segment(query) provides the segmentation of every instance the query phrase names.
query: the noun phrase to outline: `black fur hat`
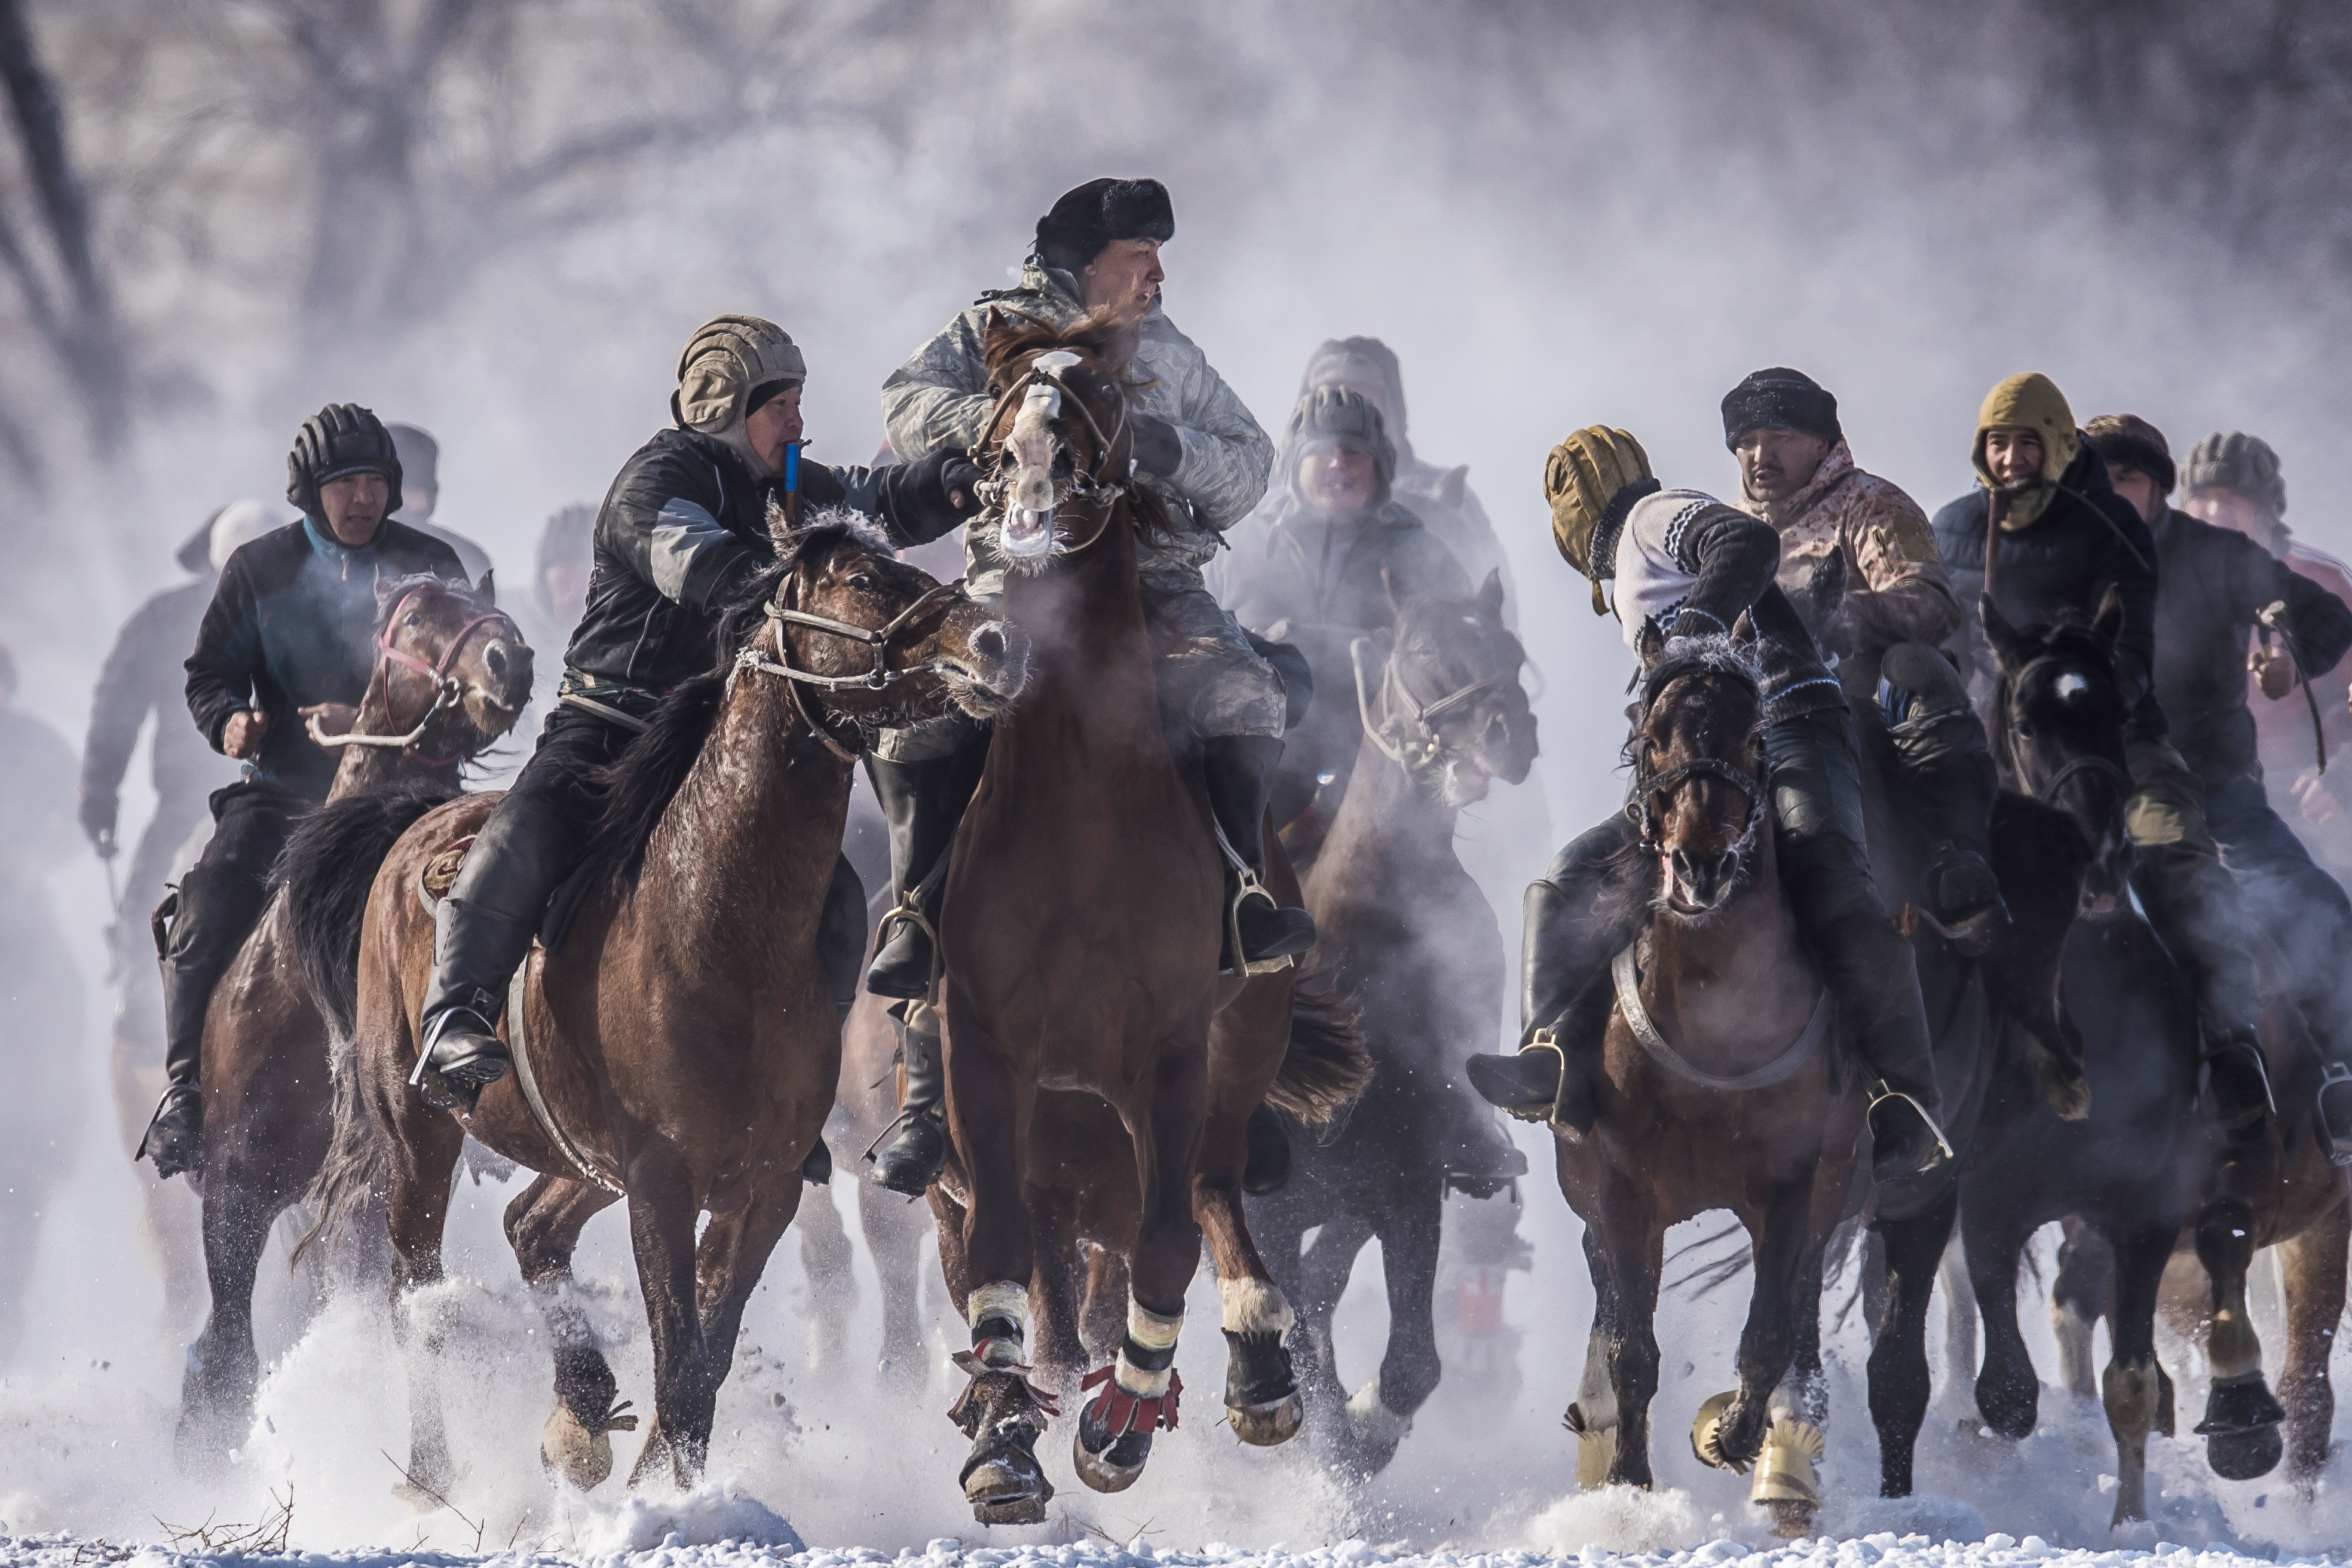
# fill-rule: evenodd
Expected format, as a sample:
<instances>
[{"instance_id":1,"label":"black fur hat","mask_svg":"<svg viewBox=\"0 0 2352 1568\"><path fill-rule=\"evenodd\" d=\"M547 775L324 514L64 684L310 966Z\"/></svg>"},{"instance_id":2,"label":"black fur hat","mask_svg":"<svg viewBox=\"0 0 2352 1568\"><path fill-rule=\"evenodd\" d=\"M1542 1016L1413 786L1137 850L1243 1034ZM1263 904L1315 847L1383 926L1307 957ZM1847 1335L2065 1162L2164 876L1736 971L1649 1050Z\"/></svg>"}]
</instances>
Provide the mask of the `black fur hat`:
<instances>
[{"instance_id":1,"label":"black fur hat","mask_svg":"<svg viewBox=\"0 0 2352 1568\"><path fill-rule=\"evenodd\" d=\"M1092 180L1064 194L1037 223L1035 248L1039 259L1048 266L1074 272L1083 269L1106 247L1116 240L1143 238L1164 242L1173 237L1174 225L1171 202L1165 186L1156 180L1105 177Z\"/></svg>"},{"instance_id":2,"label":"black fur hat","mask_svg":"<svg viewBox=\"0 0 2352 1568\"><path fill-rule=\"evenodd\" d=\"M2158 484L2159 495L2170 495L2177 482L2177 468L2162 432L2142 417L2127 415L2095 416L2084 430L2110 469L2126 467L2146 474Z\"/></svg>"},{"instance_id":3,"label":"black fur hat","mask_svg":"<svg viewBox=\"0 0 2352 1568\"><path fill-rule=\"evenodd\" d=\"M1753 372L1723 397L1722 407L1727 448L1736 448L1742 435L1759 428L1785 428L1810 434L1833 445L1843 437L1834 396L1804 374L1783 366Z\"/></svg>"}]
</instances>

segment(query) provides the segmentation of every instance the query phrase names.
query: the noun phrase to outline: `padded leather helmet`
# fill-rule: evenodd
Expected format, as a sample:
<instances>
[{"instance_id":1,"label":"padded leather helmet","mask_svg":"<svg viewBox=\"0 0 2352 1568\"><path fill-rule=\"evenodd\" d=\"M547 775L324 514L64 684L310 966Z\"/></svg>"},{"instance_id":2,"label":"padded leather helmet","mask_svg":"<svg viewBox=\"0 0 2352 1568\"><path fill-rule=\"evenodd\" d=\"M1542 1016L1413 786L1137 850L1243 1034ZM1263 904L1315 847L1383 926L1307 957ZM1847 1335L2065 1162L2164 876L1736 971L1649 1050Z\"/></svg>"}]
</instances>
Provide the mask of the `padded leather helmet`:
<instances>
[{"instance_id":1,"label":"padded leather helmet","mask_svg":"<svg viewBox=\"0 0 2352 1568\"><path fill-rule=\"evenodd\" d=\"M385 476L390 489L384 511L387 519L402 506L402 468L393 437L372 410L353 404L328 405L302 424L288 459L288 500L314 520L324 516L318 492L328 482L356 473L373 472Z\"/></svg>"},{"instance_id":2,"label":"padded leather helmet","mask_svg":"<svg viewBox=\"0 0 2352 1568\"><path fill-rule=\"evenodd\" d=\"M745 458L755 474L766 474L766 467L752 451L744 429L751 393L771 384L799 384L806 379L804 356L782 329L762 319L728 314L707 321L694 332L681 355L677 369L678 384L670 403L678 427L716 438Z\"/></svg>"},{"instance_id":3,"label":"padded leather helmet","mask_svg":"<svg viewBox=\"0 0 2352 1568\"><path fill-rule=\"evenodd\" d=\"M1639 443L1626 431L1596 426L1577 431L1554 448L1548 458L1544 482L1545 495L1551 512L1555 544L1563 557L1591 582L1595 614L1608 614L1600 582L1612 574L1615 546L1625 515L1635 501L1661 488Z\"/></svg>"}]
</instances>

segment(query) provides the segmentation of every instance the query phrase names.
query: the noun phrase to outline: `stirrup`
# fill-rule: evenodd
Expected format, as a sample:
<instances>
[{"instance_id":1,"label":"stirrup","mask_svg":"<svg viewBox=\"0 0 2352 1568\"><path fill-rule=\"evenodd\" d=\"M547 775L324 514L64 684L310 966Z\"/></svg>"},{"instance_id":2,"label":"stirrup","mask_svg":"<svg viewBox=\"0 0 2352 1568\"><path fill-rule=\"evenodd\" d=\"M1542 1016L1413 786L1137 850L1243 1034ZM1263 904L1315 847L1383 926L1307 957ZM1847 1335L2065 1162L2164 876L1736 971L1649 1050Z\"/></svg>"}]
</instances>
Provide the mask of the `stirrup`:
<instances>
[{"instance_id":1,"label":"stirrup","mask_svg":"<svg viewBox=\"0 0 2352 1568\"><path fill-rule=\"evenodd\" d=\"M1270 910L1280 911L1284 907L1265 886L1254 869L1236 858L1232 861L1237 878L1237 889L1226 908L1226 936L1234 967L1222 972L1255 976L1282 972L1296 965L1297 955L1286 953L1255 960L1248 959L1240 931L1240 912L1244 903L1255 898L1263 900Z\"/></svg>"},{"instance_id":2,"label":"stirrup","mask_svg":"<svg viewBox=\"0 0 2352 1568\"><path fill-rule=\"evenodd\" d=\"M2326 1107L2328 1091L2338 1086L2346 1086L2347 1091L2352 1091L2352 1066L2339 1061L2328 1061L2324 1064L2321 1082L2315 1097L2320 1117L2322 1133L2329 1139L2331 1163L2339 1166L2352 1165L2352 1133L2340 1138L2329 1129Z\"/></svg>"},{"instance_id":3,"label":"stirrup","mask_svg":"<svg viewBox=\"0 0 2352 1568\"><path fill-rule=\"evenodd\" d=\"M1879 1106L1891 1100L1899 1100L1909 1105L1928 1129L1947 1160L1956 1159L1956 1152L1935 1118L1909 1093L1886 1088L1882 1080L1879 1093L1871 1100L1865 1109L1865 1126L1870 1125L1870 1119Z\"/></svg>"}]
</instances>

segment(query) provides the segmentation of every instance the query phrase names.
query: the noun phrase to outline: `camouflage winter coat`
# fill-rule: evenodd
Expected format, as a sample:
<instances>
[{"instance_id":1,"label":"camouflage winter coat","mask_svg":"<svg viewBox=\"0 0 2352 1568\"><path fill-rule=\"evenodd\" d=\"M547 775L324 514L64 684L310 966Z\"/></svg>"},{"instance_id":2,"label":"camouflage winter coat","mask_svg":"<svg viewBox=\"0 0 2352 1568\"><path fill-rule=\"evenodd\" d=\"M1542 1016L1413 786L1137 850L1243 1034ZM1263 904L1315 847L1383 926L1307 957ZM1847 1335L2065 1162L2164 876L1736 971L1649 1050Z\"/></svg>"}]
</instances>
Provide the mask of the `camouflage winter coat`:
<instances>
[{"instance_id":1,"label":"camouflage winter coat","mask_svg":"<svg viewBox=\"0 0 2352 1568\"><path fill-rule=\"evenodd\" d=\"M1250 513L1266 489L1274 444L1196 345L1170 321L1157 302L1144 321L1135 373L1151 381L1139 406L1173 426L1181 443L1181 459L1171 477L1145 480L1169 499L1176 536L1167 544L1145 549L1140 563L1143 575L1161 588L1200 587L1202 565L1216 552L1223 531ZM901 460L910 462L941 448L969 449L991 411L982 340L989 310L1023 312L1062 326L1086 314L1069 274L1031 261L1017 289L986 291L885 380L881 399L891 445ZM967 526L968 587L978 595L1000 594L1005 563L997 545L998 517Z\"/></svg>"}]
</instances>

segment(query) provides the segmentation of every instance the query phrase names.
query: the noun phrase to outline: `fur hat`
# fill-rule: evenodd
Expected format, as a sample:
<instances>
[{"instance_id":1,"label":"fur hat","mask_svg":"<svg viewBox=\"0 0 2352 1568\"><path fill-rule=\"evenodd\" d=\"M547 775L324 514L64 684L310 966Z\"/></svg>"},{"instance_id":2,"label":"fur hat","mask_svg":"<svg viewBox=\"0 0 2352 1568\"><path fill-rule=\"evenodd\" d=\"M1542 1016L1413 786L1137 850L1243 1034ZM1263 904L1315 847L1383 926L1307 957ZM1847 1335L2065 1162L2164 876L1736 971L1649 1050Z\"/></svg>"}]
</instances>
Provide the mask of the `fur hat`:
<instances>
[{"instance_id":1,"label":"fur hat","mask_svg":"<svg viewBox=\"0 0 2352 1568\"><path fill-rule=\"evenodd\" d=\"M401 509L403 471L396 446L387 429L372 410L352 404L330 405L303 422L288 459L288 500L314 520L324 521L320 489L334 479L370 471L385 477L390 487L384 512L387 519Z\"/></svg>"},{"instance_id":2,"label":"fur hat","mask_svg":"<svg viewBox=\"0 0 2352 1568\"><path fill-rule=\"evenodd\" d=\"M1613 573L1613 555L1618 533L1634 502L1661 488L1639 443L1626 431L1592 426L1574 433L1551 451L1545 470L1544 491L1551 512L1556 546L1570 563L1591 580L1595 614L1607 615L1608 605L1599 584Z\"/></svg>"},{"instance_id":3,"label":"fur hat","mask_svg":"<svg viewBox=\"0 0 2352 1568\"><path fill-rule=\"evenodd\" d=\"M1298 400L1288 423L1284 451L1289 482L1295 494L1298 462L1310 453L1336 446L1351 447L1372 456L1378 480L1371 504L1377 506L1389 500L1395 472L1395 451L1385 433L1382 416L1375 405L1362 395L1346 387L1327 385L1311 389Z\"/></svg>"},{"instance_id":4,"label":"fur hat","mask_svg":"<svg viewBox=\"0 0 2352 1568\"><path fill-rule=\"evenodd\" d=\"M805 381L805 363L800 350L781 328L762 319L726 314L705 322L690 338L680 357L677 374L679 385L670 398L674 419L680 428L716 438L744 459L753 474L764 477L769 469L752 449L744 427L752 393L774 382L795 385Z\"/></svg>"},{"instance_id":5,"label":"fur hat","mask_svg":"<svg viewBox=\"0 0 2352 1568\"><path fill-rule=\"evenodd\" d=\"M1843 438L1834 396L1804 374L1783 366L1753 372L1724 396L1721 405L1727 448L1736 448L1742 436L1758 428L1784 428L1812 435L1832 445Z\"/></svg>"},{"instance_id":6,"label":"fur hat","mask_svg":"<svg viewBox=\"0 0 2352 1568\"><path fill-rule=\"evenodd\" d=\"M2129 468L2147 475L2158 483L2159 495L2170 495L2177 481L2176 467L2163 433L2149 422L2133 414L2095 416L2084 429L2086 437L2110 469Z\"/></svg>"},{"instance_id":7,"label":"fur hat","mask_svg":"<svg viewBox=\"0 0 2352 1568\"><path fill-rule=\"evenodd\" d=\"M2262 439L2242 432L2216 433L2198 442L2187 457L2183 479L2189 492L2212 486L2235 490L2267 509L2273 519L2283 519L2287 505L2280 459L2273 448Z\"/></svg>"},{"instance_id":8,"label":"fur hat","mask_svg":"<svg viewBox=\"0 0 2352 1568\"><path fill-rule=\"evenodd\" d=\"M1045 265L1076 274L1115 240L1143 238L1166 243L1174 234L1172 205L1167 188L1156 179L1103 177L1089 181L1064 194L1035 226L1035 254Z\"/></svg>"}]
</instances>

